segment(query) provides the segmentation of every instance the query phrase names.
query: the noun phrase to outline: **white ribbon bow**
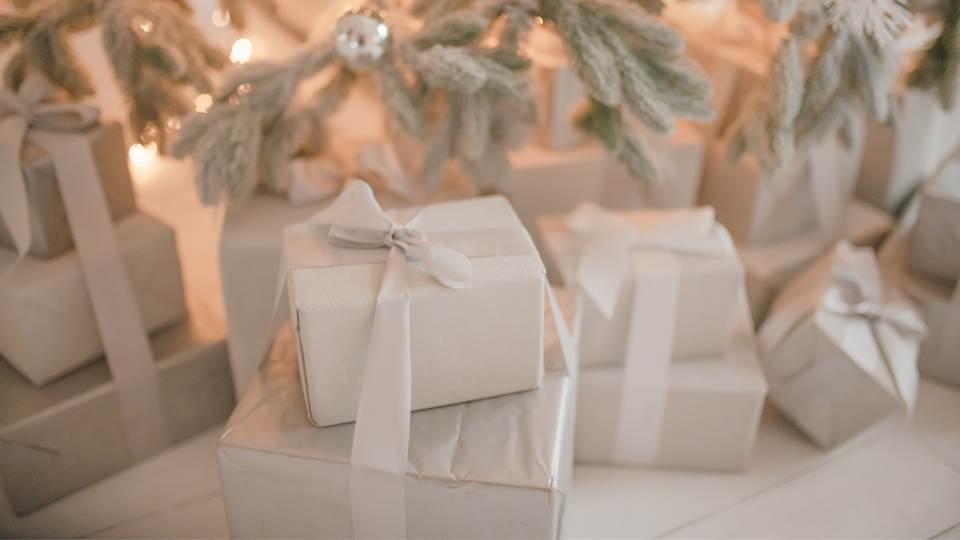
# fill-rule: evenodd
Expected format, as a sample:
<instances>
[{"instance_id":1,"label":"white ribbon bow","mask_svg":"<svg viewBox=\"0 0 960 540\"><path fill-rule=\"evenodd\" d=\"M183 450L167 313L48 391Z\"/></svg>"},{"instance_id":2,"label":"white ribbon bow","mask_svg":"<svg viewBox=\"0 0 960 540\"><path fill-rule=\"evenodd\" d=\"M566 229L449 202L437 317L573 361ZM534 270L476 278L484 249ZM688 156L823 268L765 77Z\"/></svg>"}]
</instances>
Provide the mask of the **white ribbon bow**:
<instances>
[{"instance_id":1,"label":"white ribbon bow","mask_svg":"<svg viewBox=\"0 0 960 540\"><path fill-rule=\"evenodd\" d=\"M94 107L77 103L44 103L55 88L44 78L36 74L31 74L22 83L16 93L6 90L0 90L0 215L9 230L20 259L28 253L31 243L29 206L25 183L20 164L21 149L25 139L30 136L30 130L63 133L78 132L92 127L98 121L99 111Z\"/></svg>"},{"instance_id":2,"label":"white ribbon bow","mask_svg":"<svg viewBox=\"0 0 960 540\"><path fill-rule=\"evenodd\" d=\"M415 227L420 214L400 225L383 211L367 183L357 180L350 183L337 199L327 208L302 224L327 235L331 243L341 247L360 249L390 248L374 315L356 419L351 458L352 465L401 474L406 473L411 405L411 374L410 295L407 287L406 272L408 260L422 263L424 270L446 287L461 289L471 287L472 261L459 252L430 241L429 237Z\"/></svg>"}]
</instances>

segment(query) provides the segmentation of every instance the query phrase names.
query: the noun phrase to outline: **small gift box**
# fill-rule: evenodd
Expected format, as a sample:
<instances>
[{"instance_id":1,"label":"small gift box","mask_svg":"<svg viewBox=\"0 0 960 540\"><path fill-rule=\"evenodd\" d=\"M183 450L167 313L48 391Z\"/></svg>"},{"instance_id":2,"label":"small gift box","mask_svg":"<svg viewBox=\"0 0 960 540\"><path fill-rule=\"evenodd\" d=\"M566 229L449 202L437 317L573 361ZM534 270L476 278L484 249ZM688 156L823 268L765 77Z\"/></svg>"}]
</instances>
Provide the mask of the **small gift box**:
<instances>
[{"instance_id":1,"label":"small gift box","mask_svg":"<svg viewBox=\"0 0 960 540\"><path fill-rule=\"evenodd\" d=\"M755 353L752 325L745 305L739 301L736 328L728 350L724 353L670 364L665 373L659 373L656 380L633 379L630 374L633 367L616 366L584 367L578 375L577 418L575 457L577 462L629 465L648 465L723 470L741 470L750 463L766 390L766 383ZM641 365L656 359L646 354L631 360ZM589 365L589 353L584 353L580 361Z\"/></svg>"},{"instance_id":2,"label":"small gift box","mask_svg":"<svg viewBox=\"0 0 960 540\"><path fill-rule=\"evenodd\" d=\"M883 281L872 249L855 248L842 241L834 250L793 281L778 298L759 334L761 359L770 387L770 401L818 446L831 448L846 442L886 418L900 414L909 415L915 402L918 382L917 355L926 329L920 315L899 291Z\"/></svg>"},{"instance_id":3,"label":"small gift box","mask_svg":"<svg viewBox=\"0 0 960 540\"><path fill-rule=\"evenodd\" d=\"M535 26L531 31L526 44L526 50L533 62L533 86L538 106L534 137L535 142L544 148L560 150L576 146L584 141L585 135L574 123L574 117L578 108L586 102L586 93L575 68L569 63L563 42L553 29L542 26Z\"/></svg>"},{"instance_id":4,"label":"small gift box","mask_svg":"<svg viewBox=\"0 0 960 540\"><path fill-rule=\"evenodd\" d=\"M19 167L24 181L29 212L29 230L30 242L29 255L45 259L56 257L71 249L74 244L52 158L42 147L31 142L29 134L25 138L19 162L3 163L0 167ZM127 153L123 138L123 128L119 123L111 122L85 129L80 134L89 146L106 200L110 216L115 221L135 211L136 205L131 179L127 164ZM0 220L0 247L12 249L16 247L15 236L4 219ZM3 111L0 111L0 122L2 122ZM4 216L0 208L0 218Z\"/></svg>"},{"instance_id":5,"label":"small gift box","mask_svg":"<svg viewBox=\"0 0 960 540\"><path fill-rule=\"evenodd\" d=\"M137 451L144 433L129 429L122 408L119 404L125 388L113 376L106 360L101 359L38 389L22 377L7 363L0 361L0 516L29 513L68 494L100 480L148 456ZM187 322L179 323L154 335L151 340L161 400L162 416L168 435L166 445L175 444L223 422L229 415L235 402L222 326L198 312ZM44 334L35 338L38 345L48 338ZM136 415L133 422L143 422Z\"/></svg>"},{"instance_id":6,"label":"small gift box","mask_svg":"<svg viewBox=\"0 0 960 540\"><path fill-rule=\"evenodd\" d=\"M368 407L387 407L375 401L386 395L388 401L401 394L408 402L396 404L404 416L416 410L536 388L543 378L542 336L545 274L535 247L504 197L489 197L383 213L367 183L355 180L330 206L302 223L285 228L286 281L310 420L320 427L354 421Z\"/></svg>"},{"instance_id":7,"label":"small gift box","mask_svg":"<svg viewBox=\"0 0 960 540\"><path fill-rule=\"evenodd\" d=\"M802 235L810 231L818 231L824 247L842 234L847 206L855 185L860 158L860 148L845 148L834 138L827 138L798 155L792 162L775 172L766 172L752 155L746 153L734 163L728 158L726 140L714 138L708 141L706 166L701 188L700 203L716 207L717 219L727 227L737 244L748 245L773 243Z\"/></svg>"},{"instance_id":8,"label":"small gift box","mask_svg":"<svg viewBox=\"0 0 960 540\"><path fill-rule=\"evenodd\" d=\"M923 275L950 285L955 284L960 276L960 160L952 160L934 180L928 183L920 190L918 211L909 239L908 262L911 269Z\"/></svg>"},{"instance_id":9,"label":"small gift box","mask_svg":"<svg viewBox=\"0 0 960 540\"><path fill-rule=\"evenodd\" d=\"M48 261L25 258L0 281L0 355L35 385L42 385L96 359L105 351L93 304L79 257L75 251ZM116 223L115 234L119 248L145 328L150 332L184 318L186 310L174 230L144 214L134 214ZM0 268L11 267L17 258L13 251L0 250Z\"/></svg>"},{"instance_id":10,"label":"small gift box","mask_svg":"<svg viewBox=\"0 0 960 540\"><path fill-rule=\"evenodd\" d=\"M349 466L354 423L316 429L307 418L298 376L295 340L282 332L265 367L257 372L220 439L218 458L224 500L231 536L239 538L289 537L358 538L557 538L571 479L575 390L569 353L565 328L556 328L548 316L543 345L547 369L540 389L416 412L410 415L409 464L399 473L385 473Z\"/></svg>"},{"instance_id":11,"label":"small gift box","mask_svg":"<svg viewBox=\"0 0 960 540\"><path fill-rule=\"evenodd\" d=\"M644 142L650 150L649 155L658 174L657 181L635 177L621 163L611 163L607 176L601 204L612 209L634 209L652 207L687 207L696 205L703 171L705 148L703 135L690 123L681 121L672 137L645 137Z\"/></svg>"},{"instance_id":12,"label":"small gift box","mask_svg":"<svg viewBox=\"0 0 960 540\"><path fill-rule=\"evenodd\" d=\"M746 272L746 290L755 326L759 326L764 321L768 309L775 296L788 282L823 255L824 250L820 236L815 230L803 235L773 244L737 246L737 250ZM893 227L893 219L885 212L869 204L856 200L851 200L848 205L844 238L854 245L872 247L876 246Z\"/></svg>"},{"instance_id":13,"label":"small gift box","mask_svg":"<svg viewBox=\"0 0 960 540\"><path fill-rule=\"evenodd\" d=\"M744 273L731 242L709 208L615 212L585 203L569 216L546 216L538 222L548 257L566 286L577 286L585 295L578 333L582 365L622 365L634 357L646 354L644 340L655 327L659 337L668 336L667 355L676 359L721 354L727 349L743 288Z\"/></svg>"}]
</instances>

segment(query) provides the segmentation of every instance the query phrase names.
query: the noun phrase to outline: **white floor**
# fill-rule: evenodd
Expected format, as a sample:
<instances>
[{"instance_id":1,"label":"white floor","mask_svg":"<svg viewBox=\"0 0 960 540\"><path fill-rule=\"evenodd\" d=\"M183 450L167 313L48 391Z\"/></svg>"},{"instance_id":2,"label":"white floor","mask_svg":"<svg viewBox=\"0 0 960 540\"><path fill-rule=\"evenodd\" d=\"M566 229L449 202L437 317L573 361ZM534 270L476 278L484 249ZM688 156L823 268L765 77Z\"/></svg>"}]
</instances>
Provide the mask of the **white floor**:
<instances>
[{"instance_id":1,"label":"white floor","mask_svg":"<svg viewBox=\"0 0 960 540\"><path fill-rule=\"evenodd\" d=\"M960 538L960 390L924 380L916 413L909 426L884 426L857 443L829 454L821 453L771 409L765 413L752 467L742 475L578 466L565 517L563 535L570 538L622 537L745 538ZM160 455L57 502L29 516L0 524L0 534L12 536L46 536L221 538L229 536L214 457L220 429L214 429Z\"/></svg>"}]
</instances>

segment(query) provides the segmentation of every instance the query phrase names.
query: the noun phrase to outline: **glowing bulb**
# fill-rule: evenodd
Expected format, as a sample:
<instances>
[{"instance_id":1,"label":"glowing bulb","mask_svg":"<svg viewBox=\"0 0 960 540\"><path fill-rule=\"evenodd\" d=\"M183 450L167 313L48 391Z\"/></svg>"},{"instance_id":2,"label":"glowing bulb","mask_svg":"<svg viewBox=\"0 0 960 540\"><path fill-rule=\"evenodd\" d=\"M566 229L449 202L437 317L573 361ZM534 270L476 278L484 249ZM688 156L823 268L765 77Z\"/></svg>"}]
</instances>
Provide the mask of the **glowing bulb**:
<instances>
[{"instance_id":1,"label":"glowing bulb","mask_svg":"<svg viewBox=\"0 0 960 540\"><path fill-rule=\"evenodd\" d=\"M233 43L230 54L230 59L232 63L243 64L249 61L251 58L253 50L253 43L247 38L240 38Z\"/></svg>"},{"instance_id":2,"label":"glowing bulb","mask_svg":"<svg viewBox=\"0 0 960 540\"><path fill-rule=\"evenodd\" d=\"M157 143L152 142L145 145L137 143L131 146L128 153L130 161L133 165L138 167L147 164L155 158L157 154Z\"/></svg>"},{"instance_id":3,"label":"glowing bulb","mask_svg":"<svg viewBox=\"0 0 960 540\"><path fill-rule=\"evenodd\" d=\"M231 16L229 11L225 10L215 9L211 17L212 24L216 27L225 27L230 24L231 20Z\"/></svg>"},{"instance_id":4,"label":"glowing bulb","mask_svg":"<svg viewBox=\"0 0 960 540\"><path fill-rule=\"evenodd\" d=\"M206 113L213 103L213 97L209 94L199 94L195 99L195 110L200 113Z\"/></svg>"}]
</instances>

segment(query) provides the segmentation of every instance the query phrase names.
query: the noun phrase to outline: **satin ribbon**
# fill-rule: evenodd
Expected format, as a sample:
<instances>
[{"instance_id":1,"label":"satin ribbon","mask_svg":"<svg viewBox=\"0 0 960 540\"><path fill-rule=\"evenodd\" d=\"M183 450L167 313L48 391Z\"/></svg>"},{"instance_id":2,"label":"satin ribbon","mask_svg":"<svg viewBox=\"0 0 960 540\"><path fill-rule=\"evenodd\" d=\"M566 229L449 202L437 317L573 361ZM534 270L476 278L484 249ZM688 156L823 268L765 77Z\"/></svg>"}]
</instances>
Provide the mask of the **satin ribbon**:
<instances>
[{"instance_id":1,"label":"satin ribbon","mask_svg":"<svg viewBox=\"0 0 960 540\"><path fill-rule=\"evenodd\" d=\"M77 133L96 124L98 113L95 108L75 103L50 104L41 102L53 89L47 80L32 74L22 84L16 95L6 92L0 96L0 208L17 244L18 254L22 257L28 252L30 243L29 212L20 165L20 149L25 137L48 153L51 157L73 237L119 403L127 446L132 458L140 460L166 447L170 440L164 416L153 355L113 230L113 224L88 139Z\"/></svg>"},{"instance_id":2,"label":"satin ribbon","mask_svg":"<svg viewBox=\"0 0 960 540\"><path fill-rule=\"evenodd\" d=\"M646 273L643 280L634 281L620 408L620 418L613 458L616 462L645 464L657 461L662 421L666 403L670 365L672 361L679 283L679 267L675 255L684 254L711 257L735 257L734 245L723 228L716 225L712 208L674 210L648 214L649 219L630 220L629 214L618 214L589 203L582 203L567 219L567 228L582 238L586 244L577 266L575 281L589 301L593 302L606 318L612 317L635 258L642 258Z\"/></svg>"},{"instance_id":3,"label":"satin ribbon","mask_svg":"<svg viewBox=\"0 0 960 540\"><path fill-rule=\"evenodd\" d=\"M918 382L915 354L909 352L910 347L926 335L926 325L913 307L901 299L889 296L885 290L876 258L870 248L857 249L844 241L839 243L832 254L828 274L816 277L827 282L820 286L796 291L766 322L759 335L760 348L764 356L775 354L778 347L807 317L822 313L838 317L843 325L840 342L845 350L860 351L866 355L875 350L887 371L901 401L910 412L915 402ZM781 386L814 366L815 358L803 366L767 372L772 386Z\"/></svg>"}]
</instances>

